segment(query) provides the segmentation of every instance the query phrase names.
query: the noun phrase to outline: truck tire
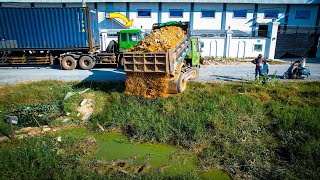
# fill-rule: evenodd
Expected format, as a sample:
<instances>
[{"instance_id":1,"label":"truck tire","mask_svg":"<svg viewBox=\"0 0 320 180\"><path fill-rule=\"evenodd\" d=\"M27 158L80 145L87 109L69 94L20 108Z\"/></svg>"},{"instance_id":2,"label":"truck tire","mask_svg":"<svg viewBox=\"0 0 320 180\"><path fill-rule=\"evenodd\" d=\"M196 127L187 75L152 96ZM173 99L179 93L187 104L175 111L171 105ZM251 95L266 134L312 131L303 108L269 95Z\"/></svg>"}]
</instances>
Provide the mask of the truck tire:
<instances>
[{"instance_id":1,"label":"truck tire","mask_svg":"<svg viewBox=\"0 0 320 180\"><path fill-rule=\"evenodd\" d=\"M117 66L120 68L124 68L124 62L123 55L121 54L118 55Z\"/></svg>"},{"instance_id":2,"label":"truck tire","mask_svg":"<svg viewBox=\"0 0 320 180\"><path fill-rule=\"evenodd\" d=\"M178 80L177 87L178 93L181 93L186 89L187 85L187 81L184 73L181 73Z\"/></svg>"},{"instance_id":3,"label":"truck tire","mask_svg":"<svg viewBox=\"0 0 320 180\"><path fill-rule=\"evenodd\" d=\"M197 67L194 68L195 70L191 78L192 80L198 77L199 75L199 68Z\"/></svg>"},{"instance_id":4,"label":"truck tire","mask_svg":"<svg viewBox=\"0 0 320 180\"><path fill-rule=\"evenodd\" d=\"M76 60L71 56L66 56L62 59L61 64L62 68L65 70L72 70L76 68L77 64Z\"/></svg>"},{"instance_id":5,"label":"truck tire","mask_svg":"<svg viewBox=\"0 0 320 180\"><path fill-rule=\"evenodd\" d=\"M86 70L92 69L93 68L95 64L93 59L89 56L82 56L79 61L79 65L81 69Z\"/></svg>"}]
</instances>

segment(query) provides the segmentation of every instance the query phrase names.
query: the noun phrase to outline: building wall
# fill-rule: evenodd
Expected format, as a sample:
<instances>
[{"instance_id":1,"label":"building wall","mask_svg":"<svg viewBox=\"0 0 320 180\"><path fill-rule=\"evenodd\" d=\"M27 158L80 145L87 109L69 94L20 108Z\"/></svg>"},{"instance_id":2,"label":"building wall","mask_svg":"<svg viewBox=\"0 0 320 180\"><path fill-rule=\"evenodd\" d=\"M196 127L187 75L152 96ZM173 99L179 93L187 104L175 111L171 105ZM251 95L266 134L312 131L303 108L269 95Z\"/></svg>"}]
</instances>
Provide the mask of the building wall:
<instances>
[{"instance_id":1,"label":"building wall","mask_svg":"<svg viewBox=\"0 0 320 180\"><path fill-rule=\"evenodd\" d=\"M221 27L221 23L223 7L223 4L205 3L195 3L194 8L194 13L193 11L194 17L193 29L220 29ZM211 10L215 11L215 17L213 18L201 18L202 15L201 11L203 10Z\"/></svg>"},{"instance_id":2,"label":"building wall","mask_svg":"<svg viewBox=\"0 0 320 180\"><path fill-rule=\"evenodd\" d=\"M174 21L189 21L190 17L191 4L189 3L179 3L178 7L177 4L178 3L162 3L162 17L161 22ZM170 18L169 15L169 10L171 9L182 9L183 11L183 17L181 18Z\"/></svg>"},{"instance_id":3,"label":"building wall","mask_svg":"<svg viewBox=\"0 0 320 180\"><path fill-rule=\"evenodd\" d=\"M203 51L201 55L204 57L223 57L224 53L224 48L225 38L199 38L201 42L205 43L204 44L204 47L202 49Z\"/></svg>"},{"instance_id":4,"label":"building wall","mask_svg":"<svg viewBox=\"0 0 320 180\"><path fill-rule=\"evenodd\" d=\"M62 4L63 3L34 3L34 7L63 7Z\"/></svg>"},{"instance_id":5,"label":"building wall","mask_svg":"<svg viewBox=\"0 0 320 180\"><path fill-rule=\"evenodd\" d=\"M229 49L225 49L225 44L226 38L222 38L218 37L219 38L200 38L200 41L204 43L204 45L202 55L204 57L222 57L224 56L224 52L226 51L227 57L234 58L240 58L257 57L261 53L264 57L266 54L266 38L259 38L261 39L253 38L231 38L230 41L230 45ZM264 47L262 47L262 51L254 51L254 45L256 44L260 44Z\"/></svg>"},{"instance_id":6,"label":"building wall","mask_svg":"<svg viewBox=\"0 0 320 180\"><path fill-rule=\"evenodd\" d=\"M104 30L105 29L124 29L124 27L119 24L111 19L108 19L109 13L111 12L115 12L120 13L126 16L126 3L122 3L98 3L98 14L101 19L99 25L100 29ZM105 21L101 21L103 17L104 15L106 19L103 20Z\"/></svg>"},{"instance_id":7,"label":"building wall","mask_svg":"<svg viewBox=\"0 0 320 180\"><path fill-rule=\"evenodd\" d=\"M1 7L31 7L31 4L29 3L6 3L2 2L1 5Z\"/></svg>"},{"instance_id":8,"label":"building wall","mask_svg":"<svg viewBox=\"0 0 320 180\"><path fill-rule=\"evenodd\" d=\"M278 10L279 14L278 15L278 19L275 20L278 22L280 22L280 24L284 24L285 21L286 5L273 5L259 4L258 6L257 19L257 23L265 23L272 22L272 19L265 18L265 10Z\"/></svg>"},{"instance_id":9,"label":"building wall","mask_svg":"<svg viewBox=\"0 0 320 180\"><path fill-rule=\"evenodd\" d=\"M66 7L82 7L82 4L80 3L66 3Z\"/></svg>"},{"instance_id":10,"label":"building wall","mask_svg":"<svg viewBox=\"0 0 320 180\"><path fill-rule=\"evenodd\" d=\"M181 3L162 3L161 22L174 21L190 21L190 13L193 13L193 29L221 29L221 22L223 11L223 3L194 3L194 12L190 12L191 8L191 3ZM226 10L226 23L225 30L230 26L232 30L240 30L249 32L252 30L253 14L255 6L254 4L243 4L227 3ZM158 22L159 5L158 1L153 3L129 3L130 8L129 17L127 18L134 19L133 26L140 28L142 25L144 29L151 29L152 24ZM319 5L301 4L291 4L288 19L288 25L295 26L315 26L316 22ZM107 16L109 12L118 12L127 15L125 2L99 2L98 5L99 16L100 28L110 28L114 29L123 28L118 24L109 20L104 20ZM257 21L258 24L265 24L273 20L264 18L265 10L279 10L279 15L277 21L284 25L285 21L285 16L287 5L285 4L264 4L258 4ZM169 18L169 9L181 9L184 11L183 18ZM1 7L31 7L31 3L16 3L2 2ZM34 7L63 7L63 3L43 3L38 1L34 3ZM296 19L295 16L297 10L305 10L310 11L310 19ZM137 9L151 9L151 17L147 18L137 17ZM201 18L201 10L215 10L215 18ZM233 10L247 10L247 18L233 18ZM82 2L77 3L73 2L74 3L65 3L65 7L82 7ZM94 7L94 3L90 2L86 4L92 8Z\"/></svg>"},{"instance_id":11,"label":"building wall","mask_svg":"<svg viewBox=\"0 0 320 180\"><path fill-rule=\"evenodd\" d=\"M142 26L144 30L145 29L152 29L152 25L155 23L158 23L158 15L159 7L158 3L130 3L130 19L134 19L133 24L135 26L139 28ZM151 10L151 17L138 17L138 10Z\"/></svg>"},{"instance_id":12,"label":"building wall","mask_svg":"<svg viewBox=\"0 0 320 180\"><path fill-rule=\"evenodd\" d=\"M99 3L97 4L98 10L98 17L99 29L107 29L106 15L107 11L107 3Z\"/></svg>"},{"instance_id":13,"label":"building wall","mask_svg":"<svg viewBox=\"0 0 320 180\"><path fill-rule=\"evenodd\" d=\"M261 39L257 39L253 38L252 39L244 38L233 38L232 40L231 38L229 53L229 57L239 58L246 57L256 57L260 54L264 55L265 57L266 40L265 38ZM262 47L262 51L254 51L254 45L256 44L260 44L264 47Z\"/></svg>"},{"instance_id":14,"label":"building wall","mask_svg":"<svg viewBox=\"0 0 320 180\"><path fill-rule=\"evenodd\" d=\"M254 10L254 4L227 4L226 13L226 30L230 26L231 29L236 30L241 30L251 32L252 28L252 22ZM233 17L234 13L232 12L235 10L247 10L247 17L245 18L235 18Z\"/></svg>"},{"instance_id":15,"label":"building wall","mask_svg":"<svg viewBox=\"0 0 320 180\"><path fill-rule=\"evenodd\" d=\"M121 13L125 15L126 15L126 3L120 2L118 3L112 3L112 8L108 9L111 11Z\"/></svg>"},{"instance_id":16,"label":"building wall","mask_svg":"<svg viewBox=\"0 0 320 180\"><path fill-rule=\"evenodd\" d=\"M288 20L288 25L299 26L299 25L308 26L314 26L316 25L316 21L317 17L318 6L312 5L291 5L290 8ZM295 17L297 9L299 12L299 10L306 11L310 11L310 19L296 19Z\"/></svg>"}]
</instances>

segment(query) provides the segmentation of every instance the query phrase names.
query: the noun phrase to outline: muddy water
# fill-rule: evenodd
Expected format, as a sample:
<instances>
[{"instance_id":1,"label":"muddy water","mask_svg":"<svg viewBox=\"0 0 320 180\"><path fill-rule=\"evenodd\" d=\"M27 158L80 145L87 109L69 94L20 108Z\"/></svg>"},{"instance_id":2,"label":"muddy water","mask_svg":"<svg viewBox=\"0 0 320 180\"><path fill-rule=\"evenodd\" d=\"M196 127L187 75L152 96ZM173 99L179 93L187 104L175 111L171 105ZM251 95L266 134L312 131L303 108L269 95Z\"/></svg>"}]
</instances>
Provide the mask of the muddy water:
<instances>
[{"instance_id":1,"label":"muddy water","mask_svg":"<svg viewBox=\"0 0 320 180\"><path fill-rule=\"evenodd\" d=\"M65 136L70 136L78 138L93 137L96 139L98 146L98 150L93 159L104 163L104 165L100 167L99 172L103 169L122 170L134 174L145 173L153 171L178 175L193 171L202 174L203 178L216 179L230 179L228 175L222 171L218 170L204 172L198 169L195 155L181 148L165 144L132 142L125 136L119 133L94 133L88 132L84 127L58 133L63 138Z\"/></svg>"}]
</instances>

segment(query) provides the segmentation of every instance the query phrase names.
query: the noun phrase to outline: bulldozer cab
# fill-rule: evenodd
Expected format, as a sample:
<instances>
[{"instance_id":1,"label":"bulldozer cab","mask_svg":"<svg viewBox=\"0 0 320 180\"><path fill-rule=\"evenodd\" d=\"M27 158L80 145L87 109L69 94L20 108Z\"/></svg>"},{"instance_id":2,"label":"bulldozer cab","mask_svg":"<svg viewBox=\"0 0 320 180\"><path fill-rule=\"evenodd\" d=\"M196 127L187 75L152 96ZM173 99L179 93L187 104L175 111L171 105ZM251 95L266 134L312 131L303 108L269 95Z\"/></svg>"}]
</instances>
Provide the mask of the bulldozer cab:
<instances>
[{"instance_id":1,"label":"bulldozer cab","mask_svg":"<svg viewBox=\"0 0 320 180\"><path fill-rule=\"evenodd\" d=\"M129 49L134 46L139 42L137 41L139 41L143 38L140 29L129 29L125 30L121 30L118 34L118 38L119 52L123 52L121 51Z\"/></svg>"}]
</instances>

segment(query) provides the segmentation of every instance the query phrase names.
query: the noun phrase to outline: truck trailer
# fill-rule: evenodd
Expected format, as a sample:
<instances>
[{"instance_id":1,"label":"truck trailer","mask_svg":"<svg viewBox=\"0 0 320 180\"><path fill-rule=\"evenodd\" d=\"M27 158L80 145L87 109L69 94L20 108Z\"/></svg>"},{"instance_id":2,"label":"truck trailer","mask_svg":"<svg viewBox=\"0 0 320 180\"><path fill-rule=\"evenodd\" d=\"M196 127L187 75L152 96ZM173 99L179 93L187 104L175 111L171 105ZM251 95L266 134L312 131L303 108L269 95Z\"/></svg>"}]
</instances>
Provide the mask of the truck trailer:
<instances>
[{"instance_id":1,"label":"truck trailer","mask_svg":"<svg viewBox=\"0 0 320 180\"><path fill-rule=\"evenodd\" d=\"M88 7L72 8L14 8L0 7L0 65L11 65L13 64L17 66L23 64L54 64L54 62L59 62L62 68L66 70L72 70L78 66L82 69L91 69L97 64L108 64L119 65L122 58L121 53L124 48L129 48L137 43L141 37L141 30L133 30L129 29L120 31L119 34L118 42L112 42L112 46L104 50L100 49L100 38L98 24L98 12Z\"/></svg>"},{"instance_id":2,"label":"truck trailer","mask_svg":"<svg viewBox=\"0 0 320 180\"><path fill-rule=\"evenodd\" d=\"M200 63L201 55L201 50L204 44L194 37L191 37L189 29L189 22L179 22L173 21L165 23L159 23L153 24L153 30L161 28L167 26L177 26L181 28L185 31L187 36L182 40L174 47L166 51L160 52L129 52L125 51L123 54L124 71L128 74L129 73L143 73L147 74L152 75L152 73L163 74L168 74L170 78L168 82L168 93L172 94L181 93L186 89L188 80L196 78L199 74Z\"/></svg>"}]
</instances>

